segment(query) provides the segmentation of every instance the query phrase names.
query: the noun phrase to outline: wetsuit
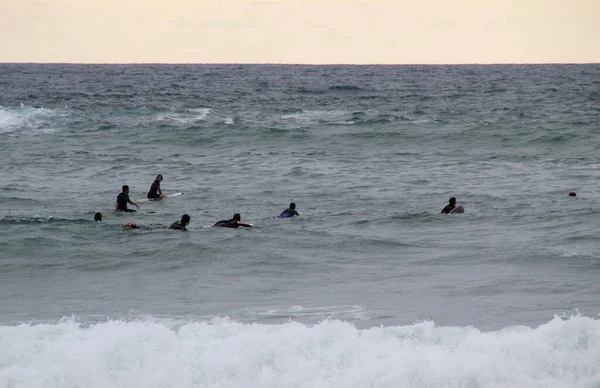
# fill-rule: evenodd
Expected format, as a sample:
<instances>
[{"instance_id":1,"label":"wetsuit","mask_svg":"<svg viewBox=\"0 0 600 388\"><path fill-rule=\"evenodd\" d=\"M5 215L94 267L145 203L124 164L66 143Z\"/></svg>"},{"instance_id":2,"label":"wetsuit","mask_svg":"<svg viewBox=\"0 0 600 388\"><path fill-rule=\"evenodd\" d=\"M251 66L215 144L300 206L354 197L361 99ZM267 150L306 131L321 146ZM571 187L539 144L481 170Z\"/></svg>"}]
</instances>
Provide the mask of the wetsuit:
<instances>
[{"instance_id":1,"label":"wetsuit","mask_svg":"<svg viewBox=\"0 0 600 388\"><path fill-rule=\"evenodd\" d=\"M170 225L168 229L178 230L187 231L187 230L184 224L182 224L180 220L179 220Z\"/></svg>"},{"instance_id":2,"label":"wetsuit","mask_svg":"<svg viewBox=\"0 0 600 388\"><path fill-rule=\"evenodd\" d=\"M282 218L287 218L299 215L299 214L296 210L288 208L282 212L281 213L279 217Z\"/></svg>"},{"instance_id":3,"label":"wetsuit","mask_svg":"<svg viewBox=\"0 0 600 388\"><path fill-rule=\"evenodd\" d=\"M231 219L227 220L223 220L219 221L212 226L215 227L220 227L237 228L241 226L244 227L252 227L252 225L247 224L243 223L240 221L235 221L234 219Z\"/></svg>"},{"instance_id":4,"label":"wetsuit","mask_svg":"<svg viewBox=\"0 0 600 388\"><path fill-rule=\"evenodd\" d=\"M456 208L456 205L452 205L448 204L444 209L442 209L441 213L445 214L449 214L452 210Z\"/></svg>"},{"instance_id":5,"label":"wetsuit","mask_svg":"<svg viewBox=\"0 0 600 388\"><path fill-rule=\"evenodd\" d=\"M129 209L127 208L127 204L130 200L129 196L126 192L121 192L117 197L117 201L116 201L118 205L117 209L118 211L127 212L134 212L137 210Z\"/></svg>"},{"instance_id":6,"label":"wetsuit","mask_svg":"<svg viewBox=\"0 0 600 388\"><path fill-rule=\"evenodd\" d=\"M157 180L155 180L151 185L150 191L148 192L147 197L147 198L152 199L160 199L160 195L158 191L159 191L160 187L160 182Z\"/></svg>"}]
</instances>

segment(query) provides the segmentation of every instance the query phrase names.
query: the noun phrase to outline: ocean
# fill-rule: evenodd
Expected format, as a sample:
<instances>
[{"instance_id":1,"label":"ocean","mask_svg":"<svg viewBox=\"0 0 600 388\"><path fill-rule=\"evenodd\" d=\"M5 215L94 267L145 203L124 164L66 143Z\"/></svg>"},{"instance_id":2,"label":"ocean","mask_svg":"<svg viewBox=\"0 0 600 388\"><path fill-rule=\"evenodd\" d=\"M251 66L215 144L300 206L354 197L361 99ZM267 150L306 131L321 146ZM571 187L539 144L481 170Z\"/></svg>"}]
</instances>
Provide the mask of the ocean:
<instances>
[{"instance_id":1,"label":"ocean","mask_svg":"<svg viewBox=\"0 0 600 388\"><path fill-rule=\"evenodd\" d=\"M0 64L0 388L33 387L481 387L600 388L600 188L600 65L328 66L256 65L126 65ZM130 185L130 196L141 208L135 213L114 213L114 205L122 185ZM183 196L143 202L156 174L163 174L163 193L184 192ZM234 229L210 227L216 222L236 214L255 227ZM163 229L185 214L192 218L187 232ZM452 196L466 209L463 214L439 214ZM293 201L301 216L284 219L274 218ZM127 221L139 224L139 229L122 228ZM95 212L103 213L103 222L93 222Z\"/></svg>"}]
</instances>

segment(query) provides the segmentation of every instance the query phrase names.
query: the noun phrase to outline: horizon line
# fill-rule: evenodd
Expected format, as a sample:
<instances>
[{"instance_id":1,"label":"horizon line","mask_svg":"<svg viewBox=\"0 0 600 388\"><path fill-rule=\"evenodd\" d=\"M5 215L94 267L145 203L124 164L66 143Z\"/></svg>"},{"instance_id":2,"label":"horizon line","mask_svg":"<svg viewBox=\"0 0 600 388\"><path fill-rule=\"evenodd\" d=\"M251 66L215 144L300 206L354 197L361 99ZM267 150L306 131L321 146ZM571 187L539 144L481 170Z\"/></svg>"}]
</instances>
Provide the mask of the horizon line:
<instances>
[{"instance_id":1,"label":"horizon line","mask_svg":"<svg viewBox=\"0 0 600 388\"><path fill-rule=\"evenodd\" d=\"M0 65L14 64L23 65L231 65L244 65L255 66L259 65L276 66L481 66L516 65L520 66L559 65L598 65L600 62L497 62L483 63L479 62L451 63L289 63L267 62L178 62L180 63L172 62L40 62L33 61L21 62L8 62L0 61Z\"/></svg>"}]
</instances>

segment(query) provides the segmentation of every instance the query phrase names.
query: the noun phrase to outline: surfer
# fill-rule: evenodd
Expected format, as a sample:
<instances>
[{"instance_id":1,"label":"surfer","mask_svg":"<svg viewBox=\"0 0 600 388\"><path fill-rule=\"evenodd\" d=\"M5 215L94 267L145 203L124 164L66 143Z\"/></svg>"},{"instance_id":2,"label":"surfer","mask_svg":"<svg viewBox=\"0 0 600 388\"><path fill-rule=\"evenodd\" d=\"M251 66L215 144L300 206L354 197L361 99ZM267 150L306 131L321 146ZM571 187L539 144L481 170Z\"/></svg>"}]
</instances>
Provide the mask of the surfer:
<instances>
[{"instance_id":1,"label":"surfer","mask_svg":"<svg viewBox=\"0 0 600 388\"><path fill-rule=\"evenodd\" d=\"M252 225L241 222L241 217L239 213L235 213L231 219L218 221L212 226L215 227L220 227L237 228L241 226L244 227L252 227Z\"/></svg>"},{"instance_id":2,"label":"surfer","mask_svg":"<svg viewBox=\"0 0 600 388\"><path fill-rule=\"evenodd\" d=\"M94 221L99 222L103 221L102 220L102 214L98 212L94 215Z\"/></svg>"},{"instance_id":3,"label":"surfer","mask_svg":"<svg viewBox=\"0 0 600 388\"><path fill-rule=\"evenodd\" d=\"M441 212L441 213L445 214L449 214L450 212L456 208L456 199L455 197L451 197L449 200L449 204L444 207Z\"/></svg>"},{"instance_id":4,"label":"surfer","mask_svg":"<svg viewBox=\"0 0 600 388\"><path fill-rule=\"evenodd\" d=\"M190 221L190 217L188 214L184 214L181 218L181 220L177 221L170 225L168 229L178 230L187 231L186 227L189 223Z\"/></svg>"},{"instance_id":5,"label":"surfer","mask_svg":"<svg viewBox=\"0 0 600 388\"><path fill-rule=\"evenodd\" d=\"M297 216L300 214L294 209L296 208L296 204L292 202L291 204L290 202L289 208L281 212L281 213L279 216L279 218L287 218L295 216Z\"/></svg>"},{"instance_id":6,"label":"surfer","mask_svg":"<svg viewBox=\"0 0 600 388\"><path fill-rule=\"evenodd\" d=\"M158 174L155 179L151 186L147 196L148 199L161 199L166 197L166 195L163 195L160 185L164 177L160 174Z\"/></svg>"},{"instance_id":7,"label":"surfer","mask_svg":"<svg viewBox=\"0 0 600 388\"><path fill-rule=\"evenodd\" d=\"M139 205L131 200L129 197L129 186L127 185L123 185L122 187L122 191L117 197L117 199L115 205L115 211L126 212L135 212L135 210L126 208L128 203L134 205L139 209Z\"/></svg>"}]
</instances>

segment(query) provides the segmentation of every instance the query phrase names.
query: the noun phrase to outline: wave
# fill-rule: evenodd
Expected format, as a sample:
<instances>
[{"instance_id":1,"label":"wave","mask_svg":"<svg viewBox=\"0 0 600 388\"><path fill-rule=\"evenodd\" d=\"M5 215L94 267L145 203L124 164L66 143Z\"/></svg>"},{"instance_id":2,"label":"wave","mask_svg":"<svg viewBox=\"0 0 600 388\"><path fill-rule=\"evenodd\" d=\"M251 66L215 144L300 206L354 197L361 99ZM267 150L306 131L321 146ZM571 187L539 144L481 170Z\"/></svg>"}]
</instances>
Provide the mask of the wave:
<instances>
[{"instance_id":1,"label":"wave","mask_svg":"<svg viewBox=\"0 0 600 388\"><path fill-rule=\"evenodd\" d=\"M350 85L338 85L336 86L330 86L328 89L331 91L358 91L362 90L361 88L356 86Z\"/></svg>"},{"instance_id":2,"label":"wave","mask_svg":"<svg viewBox=\"0 0 600 388\"><path fill-rule=\"evenodd\" d=\"M36 134L43 133L52 133L63 127L70 117L70 111L68 107L63 108L49 109L41 107L31 107L21 104L19 108L10 108L0 107L0 134L22 132L24 131Z\"/></svg>"},{"instance_id":3,"label":"wave","mask_svg":"<svg viewBox=\"0 0 600 388\"><path fill-rule=\"evenodd\" d=\"M69 318L56 324L21 324L14 326L0 326L0 376L5 387L37 386L192 387L262 387L285 386L310 387L540 387L597 387L600 381L598 370L600 363L600 320L580 316L564 319L557 317L538 327L514 326L492 332L484 332L472 327L439 327L429 321L409 325L359 329L350 323L336 320L326 320L312 326L294 322L273 325L240 323L224 318L203 322L179 322L166 319L116 320L86 325Z\"/></svg>"},{"instance_id":4,"label":"wave","mask_svg":"<svg viewBox=\"0 0 600 388\"><path fill-rule=\"evenodd\" d=\"M2 216L0 219L0 224L26 224L24 225L33 224L57 224L88 223L90 220L78 219L71 219L57 218L50 216L44 216L46 217L39 216L29 217L7 216ZM93 220L93 217L89 218Z\"/></svg>"},{"instance_id":5,"label":"wave","mask_svg":"<svg viewBox=\"0 0 600 388\"><path fill-rule=\"evenodd\" d=\"M368 126L393 123L399 121L411 121L403 116L398 116L391 114L386 114L373 111L354 111L334 110L324 111L302 110L288 110L280 117L287 122L299 124L306 126L310 126L315 124L319 124L336 126L341 125L345 126L354 125L368 125Z\"/></svg>"}]
</instances>

